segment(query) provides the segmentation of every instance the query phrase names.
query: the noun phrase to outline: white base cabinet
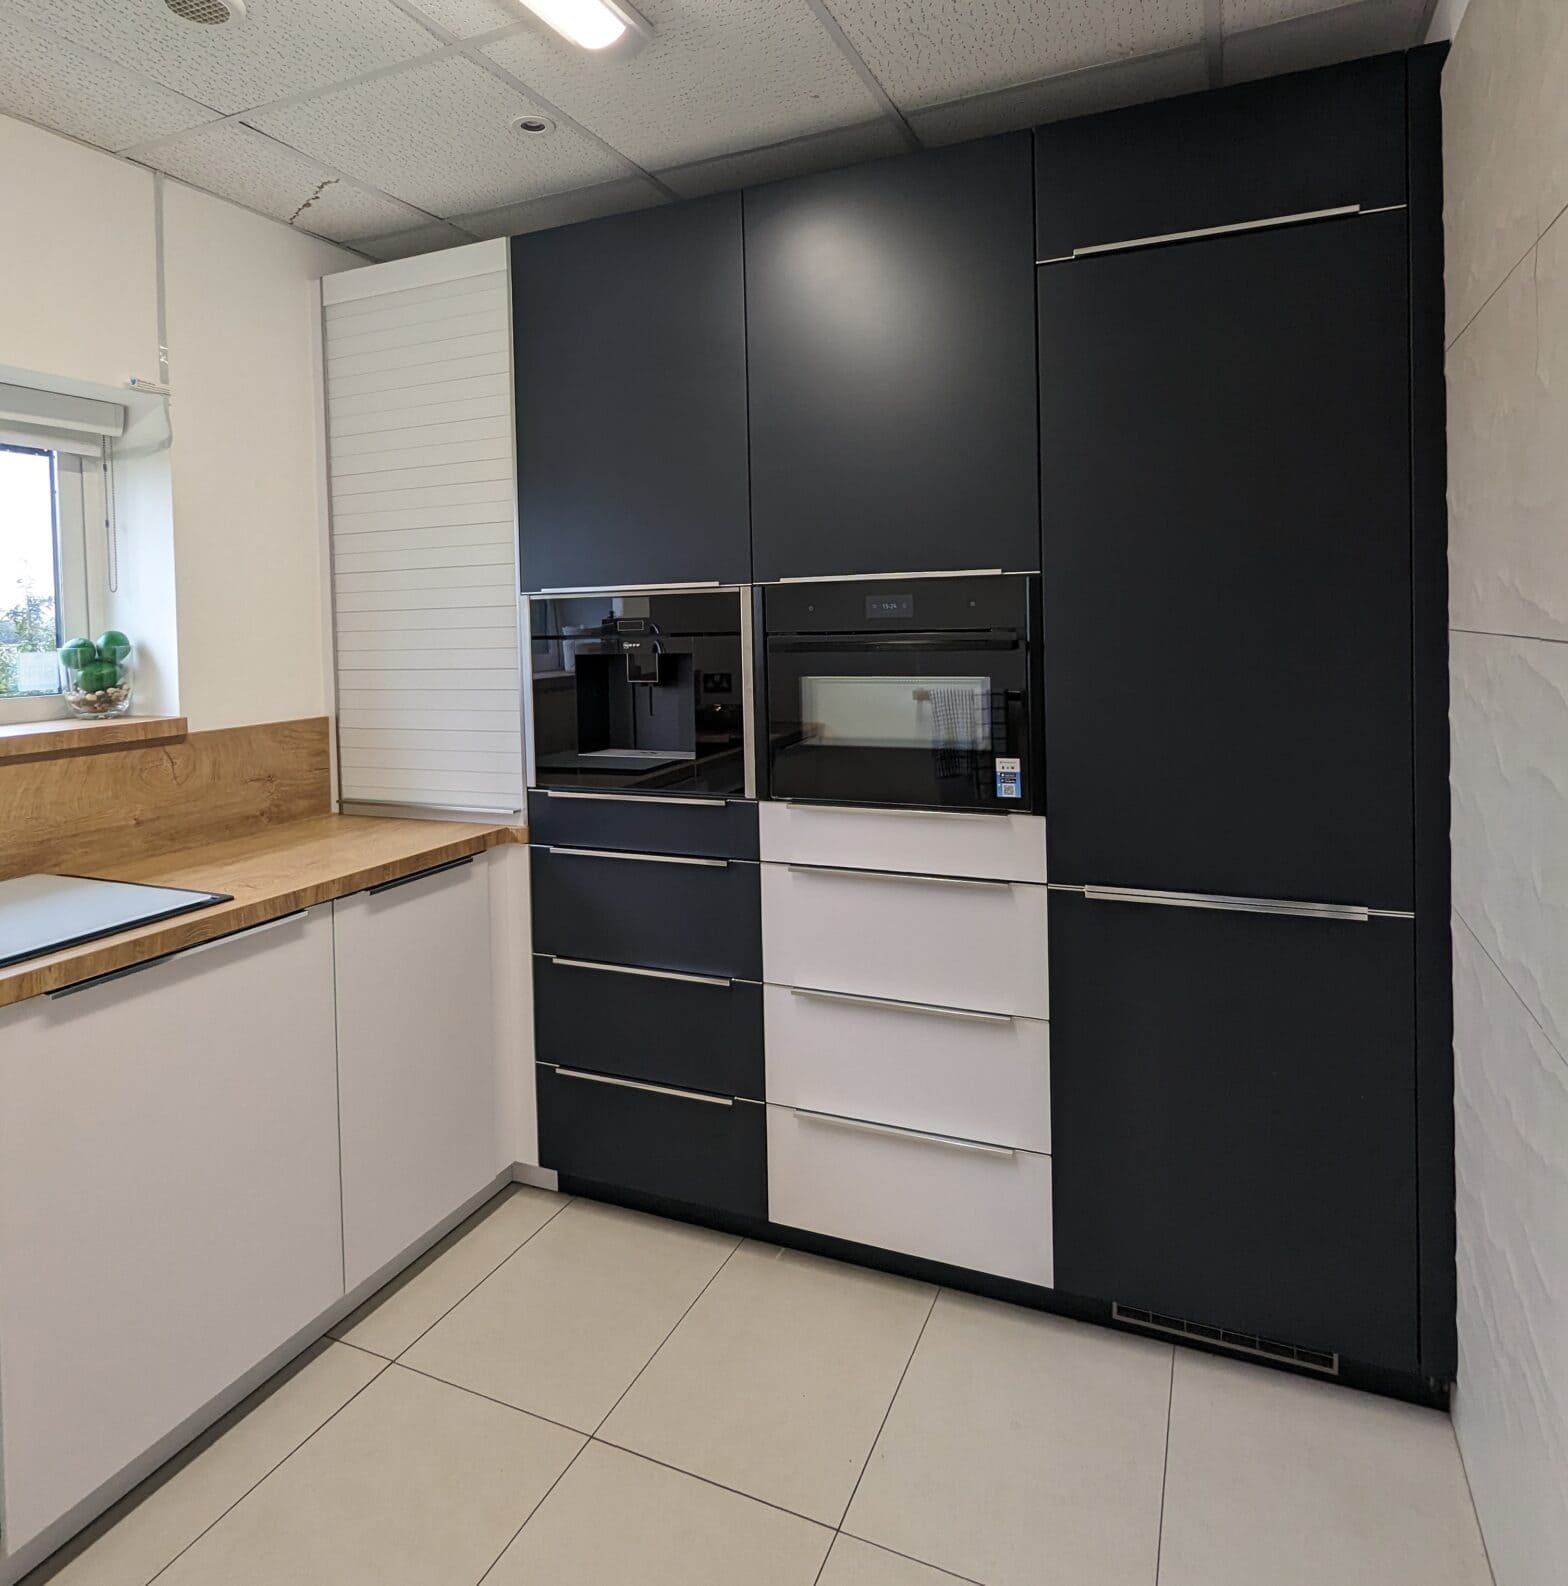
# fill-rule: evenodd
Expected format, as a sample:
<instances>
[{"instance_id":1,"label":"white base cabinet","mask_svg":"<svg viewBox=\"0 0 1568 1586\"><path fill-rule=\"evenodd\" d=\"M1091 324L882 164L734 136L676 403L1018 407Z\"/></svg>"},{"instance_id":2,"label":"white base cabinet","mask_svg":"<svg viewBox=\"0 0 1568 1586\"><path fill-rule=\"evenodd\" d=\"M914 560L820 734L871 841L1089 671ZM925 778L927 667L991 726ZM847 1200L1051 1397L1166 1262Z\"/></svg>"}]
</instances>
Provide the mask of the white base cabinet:
<instances>
[{"instance_id":1,"label":"white base cabinet","mask_svg":"<svg viewBox=\"0 0 1568 1586\"><path fill-rule=\"evenodd\" d=\"M324 906L56 998L40 996L0 1013L0 1393L6 1550L13 1553L78 1504L342 1297L331 918Z\"/></svg>"},{"instance_id":2,"label":"white base cabinet","mask_svg":"<svg viewBox=\"0 0 1568 1586\"><path fill-rule=\"evenodd\" d=\"M347 1288L352 1289L398 1257L452 1211L486 1186L504 1166L496 1123L496 1085L488 855L334 903L342 1160L343 1240Z\"/></svg>"},{"instance_id":3,"label":"white base cabinet","mask_svg":"<svg viewBox=\"0 0 1568 1586\"><path fill-rule=\"evenodd\" d=\"M1051 1158L1045 1155L994 1147L768 1104L769 1216L775 1223L1047 1287L1053 1280Z\"/></svg>"}]
</instances>

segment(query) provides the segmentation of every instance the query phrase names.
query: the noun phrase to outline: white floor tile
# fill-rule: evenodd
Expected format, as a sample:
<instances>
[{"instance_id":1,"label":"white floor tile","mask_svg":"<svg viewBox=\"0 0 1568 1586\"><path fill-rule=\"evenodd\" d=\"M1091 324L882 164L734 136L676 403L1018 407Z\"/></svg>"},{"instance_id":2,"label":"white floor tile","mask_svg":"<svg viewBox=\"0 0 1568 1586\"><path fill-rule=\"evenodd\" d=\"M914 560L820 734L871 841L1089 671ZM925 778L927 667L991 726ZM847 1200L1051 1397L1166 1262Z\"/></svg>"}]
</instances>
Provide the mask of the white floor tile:
<instances>
[{"instance_id":1,"label":"white floor tile","mask_svg":"<svg viewBox=\"0 0 1568 1586\"><path fill-rule=\"evenodd\" d=\"M835 1540L817 1586L956 1586L961 1578L841 1533Z\"/></svg>"},{"instance_id":2,"label":"white floor tile","mask_svg":"<svg viewBox=\"0 0 1568 1586\"><path fill-rule=\"evenodd\" d=\"M333 1330L335 1337L388 1358L396 1358L569 1202L567 1198L535 1187L517 1186L493 1200Z\"/></svg>"},{"instance_id":3,"label":"white floor tile","mask_svg":"<svg viewBox=\"0 0 1568 1586\"><path fill-rule=\"evenodd\" d=\"M406 1353L407 1365L581 1430L592 1433L735 1247L735 1237L581 1200L564 1210Z\"/></svg>"},{"instance_id":4,"label":"white floor tile","mask_svg":"<svg viewBox=\"0 0 1568 1586\"><path fill-rule=\"evenodd\" d=\"M1450 1422L1438 1412L1183 1350L1176 1357L1159 1586L1391 1586L1491 1586Z\"/></svg>"},{"instance_id":5,"label":"white floor tile","mask_svg":"<svg viewBox=\"0 0 1568 1586\"><path fill-rule=\"evenodd\" d=\"M34 1577L39 1586L45 1578L59 1586L143 1586L384 1369L380 1362L358 1351L330 1342L315 1348L257 1395L252 1395L205 1435L146 1491L117 1506L86 1534L84 1548L68 1550L68 1559Z\"/></svg>"},{"instance_id":6,"label":"white floor tile","mask_svg":"<svg viewBox=\"0 0 1568 1586\"><path fill-rule=\"evenodd\" d=\"M1172 1347L944 1290L933 1313L845 1521L846 1532L994 1586L1151 1586L1156 1566Z\"/></svg>"},{"instance_id":7,"label":"white floor tile","mask_svg":"<svg viewBox=\"0 0 1568 1586\"><path fill-rule=\"evenodd\" d=\"M164 1586L474 1586L584 1443L576 1433L392 1365L158 1578Z\"/></svg>"},{"instance_id":8,"label":"white floor tile","mask_svg":"<svg viewBox=\"0 0 1568 1586\"><path fill-rule=\"evenodd\" d=\"M595 1442L584 1451L488 1577L484 1586L763 1586L813 1586L833 1535L828 1529L628 1453Z\"/></svg>"},{"instance_id":9,"label":"white floor tile","mask_svg":"<svg viewBox=\"0 0 1568 1586\"><path fill-rule=\"evenodd\" d=\"M838 1525L932 1301L931 1287L763 1244L742 1245L603 1426L604 1439L831 1525Z\"/></svg>"}]
</instances>

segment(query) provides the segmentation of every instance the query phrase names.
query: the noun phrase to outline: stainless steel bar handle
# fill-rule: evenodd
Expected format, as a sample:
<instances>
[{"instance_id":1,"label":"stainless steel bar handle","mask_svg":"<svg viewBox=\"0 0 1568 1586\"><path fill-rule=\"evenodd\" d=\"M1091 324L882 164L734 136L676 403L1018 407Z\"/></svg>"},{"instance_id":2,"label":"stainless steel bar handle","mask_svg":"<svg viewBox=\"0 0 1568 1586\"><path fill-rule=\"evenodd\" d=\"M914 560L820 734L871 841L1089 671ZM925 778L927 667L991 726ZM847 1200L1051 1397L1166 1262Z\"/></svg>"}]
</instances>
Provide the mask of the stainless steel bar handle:
<instances>
[{"instance_id":1,"label":"stainless steel bar handle","mask_svg":"<svg viewBox=\"0 0 1568 1586\"><path fill-rule=\"evenodd\" d=\"M1070 254L1037 260L1038 265L1066 262L1073 259L1153 247L1175 242L1197 240L1288 226L1361 214L1363 209L1358 202L1318 210L1283 214L1164 234L1155 234L1101 243L1075 246Z\"/></svg>"},{"instance_id":2,"label":"stainless steel bar handle","mask_svg":"<svg viewBox=\"0 0 1568 1586\"><path fill-rule=\"evenodd\" d=\"M1017 1153L1010 1148L949 1136L882 1124L804 1109L795 1109L796 1116L819 1126L905 1139L970 1153L1001 1158L1013 1158Z\"/></svg>"},{"instance_id":3,"label":"stainless steel bar handle","mask_svg":"<svg viewBox=\"0 0 1568 1586\"><path fill-rule=\"evenodd\" d=\"M1000 568L968 569L827 575L790 575L776 580L781 584L807 584L841 582L858 582L984 576L1001 576L1004 570Z\"/></svg>"},{"instance_id":4,"label":"stainless steel bar handle","mask_svg":"<svg viewBox=\"0 0 1568 1586\"><path fill-rule=\"evenodd\" d=\"M690 973L666 971L550 955L550 961L554 966L705 986L720 989L731 989L733 983L730 979Z\"/></svg>"},{"instance_id":5,"label":"stainless steel bar handle","mask_svg":"<svg viewBox=\"0 0 1568 1586\"><path fill-rule=\"evenodd\" d=\"M817 811L835 816L841 814L907 817L953 821L991 822L1006 818L1015 812L1002 810L994 811L962 811L869 805L827 804L801 800L776 799L768 801L792 810Z\"/></svg>"},{"instance_id":6,"label":"stainless steel bar handle","mask_svg":"<svg viewBox=\"0 0 1568 1586\"><path fill-rule=\"evenodd\" d=\"M941 1005L928 1005L871 996L821 990L813 988L789 987L791 995L800 998L881 1008L902 1012L966 1021L994 1024L1012 1024L1013 1015L953 1008Z\"/></svg>"},{"instance_id":7,"label":"stainless steel bar handle","mask_svg":"<svg viewBox=\"0 0 1568 1586\"><path fill-rule=\"evenodd\" d=\"M733 1107L733 1099L708 1094L570 1069L556 1066L554 1070L559 1077L613 1087L629 1089L725 1107Z\"/></svg>"},{"instance_id":8,"label":"stainless steel bar handle","mask_svg":"<svg viewBox=\"0 0 1568 1586\"><path fill-rule=\"evenodd\" d=\"M1373 911L1363 905L1320 903L1187 893L1087 885L1082 890L1085 897L1091 901L1163 906L1365 923L1372 917Z\"/></svg>"},{"instance_id":9,"label":"stainless steel bar handle","mask_svg":"<svg viewBox=\"0 0 1568 1586\"><path fill-rule=\"evenodd\" d=\"M661 796L656 795L546 789L542 791L547 798L576 801L599 801L636 804L649 804L706 808L725 808L727 800L720 798Z\"/></svg>"},{"instance_id":10,"label":"stainless steel bar handle","mask_svg":"<svg viewBox=\"0 0 1568 1586\"><path fill-rule=\"evenodd\" d=\"M710 868L729 868L729 861L724 859L649 854L569 847L548 846L545 850L556 856L575 857L644 863L676 865Z\"/></svg>"},{"instance_id":11,"label":"stainless steel bar handle","mask_svg":"<svg viewBox=\"0 0 1568 1586\"><path fill-rule=\"evenodd\" d=\"M531 593L543 596L593 595L606 594L639 594L643 593L720 590L741 587L733 585L724 585L720 580L664 583L651 583L630 585L580 586L547 586Z\"/></svg>"},{"instance_id":12,"label":"stainless steel bar handle","mask_svg":"<svg viewBox=\"0 0 1568 1586\"><path fill-rule=\"evenodd\" d=\"M911 884L997 891L1010 890L1012 882L975 878L925 875L883 871L861 870L791 863L785 867L791 873L829 878L878 881L901 884Z\"/></svg>"}]
</instances>

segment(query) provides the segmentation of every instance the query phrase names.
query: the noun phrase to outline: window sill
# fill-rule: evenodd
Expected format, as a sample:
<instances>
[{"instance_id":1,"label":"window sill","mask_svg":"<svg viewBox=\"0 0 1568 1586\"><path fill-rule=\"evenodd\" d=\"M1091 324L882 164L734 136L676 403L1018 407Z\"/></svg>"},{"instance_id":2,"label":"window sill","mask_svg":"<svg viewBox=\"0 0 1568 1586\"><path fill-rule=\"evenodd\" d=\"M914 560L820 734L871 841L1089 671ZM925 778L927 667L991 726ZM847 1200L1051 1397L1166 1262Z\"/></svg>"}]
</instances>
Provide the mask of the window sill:
<instances>
[{"instance_id":1,"label":"window sill","mask_svg":"<svg viewBox=\"0 0 1568 1586\"><path fill-rule=\"evenodd\" d=\"M109 749L142 746L185 739L188 724L184 717L150 717L124 716L102 721L62 718L0 725L0 764L12 761L61 757Z\"/></svg>"}]
</instances>

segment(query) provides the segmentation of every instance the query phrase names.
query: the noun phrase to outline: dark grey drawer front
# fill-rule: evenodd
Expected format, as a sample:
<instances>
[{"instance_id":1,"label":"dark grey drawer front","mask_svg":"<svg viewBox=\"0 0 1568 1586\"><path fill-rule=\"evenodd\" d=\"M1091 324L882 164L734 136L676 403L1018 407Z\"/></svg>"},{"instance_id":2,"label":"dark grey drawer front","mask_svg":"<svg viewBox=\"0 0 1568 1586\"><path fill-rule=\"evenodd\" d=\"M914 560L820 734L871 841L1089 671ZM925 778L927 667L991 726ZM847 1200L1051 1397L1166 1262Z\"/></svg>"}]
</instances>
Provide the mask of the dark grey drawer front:
<instances>
[{"instance_id":1,"label":"dark grey drawer front","mask_svg":"<svg viewBox=\"0 0 1568 1586\"><path fill-rule=\"evenodd\" d=\"M541 1063L536 1066L541 1165L561 1173L743 1216L767 1216L765 1106L750 1101L722 1101L599 1078Z\"/></svg>"},{"instance_id":2,"label":"dark grey drawer front","mask_svg":"<svg viewBox=\"0 0 1568 1586\"><path fill-rule=\"evenodd\" d=\"M605 851L535 846L532 850L534 949L549 955L731 978L761 980L760 867L752 862L635 856Z\"/></svg>"},{"instance_id":3,"label":"dark grey drawer front","mask_svg":"<svg viewBox=\"0 0 1568 1586\"><path fill-rule=\"evenodd\" d=\"M536 955L534 965L536 1052L538 1060L676 1087L763 1100L764 1094L762 987L754 982L708 977L679 979L657 978L667 971L640 971Z\"/></svg>"},{"instance_id":4,"label":"dark grey drawer front","mask_svg":"<svg viewBox=\"0 0 1568 1586\"><path fill-rule=\"evenodd\" d=\"M619 798L531 790L528 796L530 836L537 844L599 848L667 854L757 859L759 855L757 804L738 800Z\"/></svg>"}]
</instances>

